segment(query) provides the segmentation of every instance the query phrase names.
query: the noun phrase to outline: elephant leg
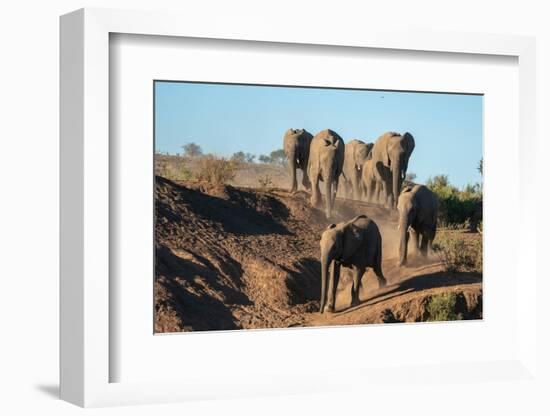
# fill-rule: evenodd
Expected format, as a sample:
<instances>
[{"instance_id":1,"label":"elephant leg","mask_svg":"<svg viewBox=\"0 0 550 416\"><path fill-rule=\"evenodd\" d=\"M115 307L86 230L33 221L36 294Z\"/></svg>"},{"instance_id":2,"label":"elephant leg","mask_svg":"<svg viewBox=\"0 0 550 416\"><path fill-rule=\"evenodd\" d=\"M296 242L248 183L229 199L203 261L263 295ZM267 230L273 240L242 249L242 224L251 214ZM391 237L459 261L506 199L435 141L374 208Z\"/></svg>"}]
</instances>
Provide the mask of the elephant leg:
<instances>
[{"instance_id":1,"label":"elephant leg","mask_svg":"<svg viewBox=\"0 0 550 416\"><path fill-rule=\"evenodd\" d=\"M373 270L376 276L377 276L379 288L383 288L387 285L387 281L379 265L373 267Z\"/></svg>"},{"instance_id":2,"label":"elephant leg","mask_svg":"<svg viewBox=\"0 0 550 416\"><path fill-rule=\"evenodd\" d=\"M379 288L383 288L387 285L387 281L382 271L382 243L383 242L379 241L376 248L376 253L374 257L374 264L372 268L376 276L377 276Z\"/></svg>"},{"instance_id":3,"label":"elephant leg","mask_svg":"<svg viewBox=\"0 0 550 416\"><path fill-rule=\"evenodd\" d=\"M401 236L399 247L399 252L398 254L399 258L398 265L401 266L405 265L407 263L408 251L408 245L410 237L409 229L405 226L406 228L400 230Z\"/></svg>"},{"instance_id":4,"label":"elephant leg","mask_svg":"<svg viewBox=\"0 0 550 416\"><path fill-rule=\"evenodd\" d=\"M306 190L310 190L311 186L311 184L307 173L307 169L304 169L303 171L302 180L302 184Z\"/></svg>"},{"instance_id":5,"label":"elephant leg","mask_svg":"<svg viewBox=\"0 0 550 416\"><path fill-rule=\"evenodd\" d=\"M366 202L371 202L369 201L370 197L369 192L369 187L367 184L367 183L362 180L361 181L361 185L363 188L363 197Z\"/></svg>"},{"instance_id":6,"label":"elephant leg","mask_svg":"<svg viewBox=\"0 0 550 416\"><path fill-rule=\"evenodd\" d=\"M332 207L333 205L334 207L339 185L339 177L336 177L335 181L334 182L332 200Z\"/></svg>"},{"instance_id":7,"label":"elephant leg","mask_svg":"<svg viewBox=\"0 0 550 416\"><path fill-rule=\"evenodd\" d=\"M372 202L370 203L376 202L374 199L376 183L372 181L368 181L365 187L366 202Z\"/></svg>"},{"instance_id":8,"label":"elephant leg","mask_svg":"<svg viewBox=\"0 0 550 416\"><path fill-rule=\"evenodd\" d=\"M346 198L351 199L353 198L353 185L350 178L347 179L342 181L342 185L344 185L345 192Z\"/></svg>"},{"instance_id":9,"label":"elephant leg","mask_svg":"<svg viewBox=\"0 0 550 416\"><path fill-rule=\"evenodd\" d=\"M436 229L431 229L428 238L428 252L433 252L433 247L432 249L433 242L435 238Z\"/></svg>"},{"instance_id":10,"label":"elephant leg","mask_svg":"<svg viewBox=\"0 0 550 416\"><path fill-rule=\"evenodd\" d=\"M327 298L327 302L325 308L325 312L334 312L335 306L336 293L339 281L340 275L340 267L341 267L339 262L335 260L332 267L328 284Z\"/></svg>"},{"instance_id":11,"label":"elephant leg","mask_svg":"<svg viewBox=\"0 0 550 416\"><path fill-rule=\"evenodd\" d=\"M359 200L360 198L359 179L357 176L357 171L355 168L351 179L352 183L352 187L353 199L355 200Z\"/></svg>"},{"instance_id":12,"label":"elephant leg","mask_svg":"<svg viewBox=\"0 0 550 416\"><path fill-rule=\"evenodd\" d=\"M345 198L349 198L349 187L348 182L346 178L343 178L342 183L342 187Z\"/></svg>"},{"instance_id":13,"label":"elephant leg","mask_svg":"<svg viewBox=\"0 0 550 416\"><path fill-rule=\"evenodd\" d=\"M361 284L361 279L365 269L357 266L353 266L352 271L353 276L353 280L351 294L351 306L355 306L355 305L359 304L359 291Z\"/></svg>"},{"instance_id":14,"label":"elephant leg","mask_svg":"<svg viewBox=\"0 0 550 416\"><path fill-rule=\"evenodd\" d=\"M293 193L297 191L297 181L296 176L297 164L295 159L289 159L289 165L291 176L291 188L290 192Z\"/></svg>"},{"instance_id":15,"label":"elephant leg","mask_svg":"<svg viewBox=\"0 0 550 416\"><path fill-rule=\"evenodd\" d=\"M408 229L410 230L410 234L412 241L412 246L413 248L412 253L413 255L417 255L419 250L419 233L418 233L411 227Z\"/></svg>"},{"instance_id":16,"label":"elephant leg","mask_svg":"<svg viewBox=\"0 0 550 416\"><path fill-rule=\"evenodd\" d=\"M300 167L303 173L302 178L302 184L306 190L310 190L311 186L311 184L308 172L308 158L304 158L301 162Z\"/></svg>"},{"instance_id":17,"label":"elephant leg","mask_svg":"<svg viewBox=\"0 0 550 416\"><path fill-rule=\"evenodd\" d=\"M373 202L377 204L381 204L381 199L382 185L380 181L375 181L375 185L373 198Z\"/></svg>"},{"instance_id":18,"label":"elephant leg","mask_svg":"<svg viewBox=\"0 0 550 416\"><path fill-rule=\"evenodd\" d=\"M385 181L382 181L381 184L381 190L379 198L379 204L384 206L385 207L389 206L388 205L388 192L387 185Z\"/></svg>"},{"instance_id":19,"label":"elephant leg","mask_svg":"<svg viewBox=\"0 0 550 416\"><path fill-rule=\"evenodd\" d=\"M321 203L320 199L319 178L317 174L313 176L312 190L311 195L311 205L315 208L319 208Z\"/></svg>"},{"instance_id":20,"label":"elephant leg","mask_svg":"<svg viewBox=\"0 0 550 416\"><path fill-rule=\"evenodd\" d=\"M423 234L422 232L422 237L420 240L420 254L422 254L422 257L426 257L428 254L428 235L424 232Z\"/></svg>"}]
</instances>

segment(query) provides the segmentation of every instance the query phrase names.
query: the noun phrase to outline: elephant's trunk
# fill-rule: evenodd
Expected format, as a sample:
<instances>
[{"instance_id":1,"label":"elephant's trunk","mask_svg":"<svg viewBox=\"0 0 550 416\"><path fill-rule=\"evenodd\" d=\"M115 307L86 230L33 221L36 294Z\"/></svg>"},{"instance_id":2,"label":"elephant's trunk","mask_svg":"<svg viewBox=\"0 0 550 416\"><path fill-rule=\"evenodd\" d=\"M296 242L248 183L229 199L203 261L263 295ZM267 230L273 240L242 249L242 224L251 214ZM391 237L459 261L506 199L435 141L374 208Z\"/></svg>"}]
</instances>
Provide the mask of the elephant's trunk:
<instances>
[{"instance_id":1,"label":"elephant's trunk","mask_svg":"<svg viewBox=\"0 0 550 416\"><path fill-rule=\"evenodd\" d=\"M330 250L322 250L321 255L321 266L322 270L321 273L321 288L320 309L320 313L324 313L323 312L327 299L327 292L328 280L330 276L329 273L329 268L332 261L332 258L330 254Z\"/></svg>"},{"instance_id":2,"label":"elephant's trunk","mask_svg":"<svg viewBox=\"0 0 550 416\"><path fill-rule=\"evenodd\" d=\"M399 220L398 229L400 234L399 253L399 266L406 264L407 257L408 235L408 229L409 225L406 216L401 216Z\"/></svg>"},{"instance_id":3,"label":"elephant's trunk","mask_svg":"<svg viewBox=\"0 0 550 416\"><path fill-rule=\"evenodd\" d=\"M296 149L293 145L289 150L287 155L291 177L291 192L296 192L297 190L296 167L297 169L296 153Z\"/></svg>"},{"instance_id":4,"label":"elephant's trunk","mask_svg":"<svg viewBox=\"0 0 550 416\"><path fill-rule=\"evenodd\" d=\"M391 202L392 208L396 208L397 204L397 201L401 187L402 179L401 177L402 171L400 167L401 160L399 159L393 164L392 169L392 189L393 197Z\"/></svg>"}]
</instances>

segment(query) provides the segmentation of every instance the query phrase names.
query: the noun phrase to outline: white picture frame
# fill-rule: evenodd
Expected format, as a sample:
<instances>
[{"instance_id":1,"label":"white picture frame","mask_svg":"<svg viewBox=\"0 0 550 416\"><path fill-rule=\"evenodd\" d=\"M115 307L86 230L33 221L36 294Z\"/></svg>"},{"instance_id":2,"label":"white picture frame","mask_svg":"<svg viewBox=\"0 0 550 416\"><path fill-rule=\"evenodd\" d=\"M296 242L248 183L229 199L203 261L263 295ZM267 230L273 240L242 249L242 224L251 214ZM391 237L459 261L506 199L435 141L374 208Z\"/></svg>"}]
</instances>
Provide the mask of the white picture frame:
<instances>
[{"instance_id":1,"label":"white picture frame","mask_svg":"<svg viewBox=\"0 0 550 416\"><path fill-rule=\"evenodd\" d=\"M110 204L110 172L113 168L109 152L109 35L115 33L313 45L468 54L499 55L517 57L519 69L519 138L526 145L519 148L520 188L519 213L527 213L535 201L534 183L529 180L526 169L534 159L536 137L535 126L535 42L533 38L503 35L385 31L381 29L346 28L328 33L311 25L306 32L298 26L281 29L277 23L260 25L245 19L238 24L221 20L208 26L189 15L98 9L83 9L61 17L61 302L60 309L61 329L60 350L61 398L82 407L179 401L203 398L252 396L266 394L290 394L356 389L404 376L404 372L395 368L371 368L359 378L347 370L330 370L329 375L345 381L328 384L321 382L328 373L289 373L271 374L262 379L237 382L223 375L217 381L196 378L178 381L135 382L110 382L110 364L119 358L110 350L109 329L111 301L109 279L111 263L109 250ZM498 380L537 382L536 339L536 321L527 317L535 316L537 271L534 250L530 250L526 242L535 240L536 224L534 215L522 215L518 249L523 275L517 294L518 341L517 354L505 360L456 364L452 362L415 367L413 379L421 383L445 381L444 373L453 372L453 378L467 381L472 372L484 373L482 377L473 381Z\"/></svg>"}]
</instances>

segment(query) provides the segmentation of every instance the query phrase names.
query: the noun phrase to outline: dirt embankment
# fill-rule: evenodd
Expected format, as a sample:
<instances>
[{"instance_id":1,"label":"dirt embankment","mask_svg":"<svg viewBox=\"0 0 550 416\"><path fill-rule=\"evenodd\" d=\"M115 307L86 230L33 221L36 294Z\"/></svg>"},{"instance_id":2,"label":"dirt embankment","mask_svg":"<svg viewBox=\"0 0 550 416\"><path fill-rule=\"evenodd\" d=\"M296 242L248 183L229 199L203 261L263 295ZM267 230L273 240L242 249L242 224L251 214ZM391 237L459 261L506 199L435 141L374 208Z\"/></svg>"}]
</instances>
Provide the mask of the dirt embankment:
<instances>
[{"instance_id":1,"label":"dirt embankment","mask_svg":"<svg viewBox=\"0 0 550 416\"><path fill-rule=\"evenodd\" d=\"M320 287L319 236L328 223L323 212L310 207L307 194L301 191L293 195L281 190L262 191L228 186L213 187L189 182L173 182L157 176L156 185L156 221L155 332L169 332L223 329L258 328L416 321L426 320L426 306L432 296L450 291L457 294L457 307L465 319L481 318L481 276L466 274L447 275L435 258L427 263L414 263L404 268L396 268L395 222L390 213L383 209L369 204L339 199L336 205L338 213L333 222L346 220L358 214L366 214L375 220L381 229L384 242L383 269L390 285L378 291L375 277L368 272L363 279L362 304L348 309L350 298L349 276L343 272L336 304L337 314L318 314Z\"/></svg>"}]
</instances>

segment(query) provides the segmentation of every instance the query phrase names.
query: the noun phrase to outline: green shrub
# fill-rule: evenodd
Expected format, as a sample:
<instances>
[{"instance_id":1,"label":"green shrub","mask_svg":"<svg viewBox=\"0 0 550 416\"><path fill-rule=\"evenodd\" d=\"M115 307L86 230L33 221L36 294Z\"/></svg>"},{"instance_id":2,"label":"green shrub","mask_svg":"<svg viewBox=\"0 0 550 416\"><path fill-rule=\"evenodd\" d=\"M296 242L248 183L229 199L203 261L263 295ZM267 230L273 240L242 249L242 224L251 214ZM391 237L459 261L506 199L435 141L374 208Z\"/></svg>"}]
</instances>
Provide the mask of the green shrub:
<instances>
[{"instance_id":1,"label":"green shrub","mask_svg":"<svg viewBox=\"0 0 550 416\"><path fill-rule=\"evenodd\" d=\"M445 226L449 227L450 224L459 225L465 225L471 230L475 230L478 224L482 219L482 193L480 184L471 185L467 184L462 191L450 184L449 180L447 175L437 175L428 179L426 186L432 190L437 196L439 201L438 222L440 227Z\"/></svg>"},{"instance_id":2,"label":"green shrub","mask_svg":"<svg viewBox=\"0 0 550 416\"><path fill-rule=\"evenodd\" d=\"M426 309L428 314L427 321L447 321L462 320L463 318L462 314L454 312L456 311L457 295L450 291L449 293L445 293L431 297Z\"/></svg>"}]
</instances>

